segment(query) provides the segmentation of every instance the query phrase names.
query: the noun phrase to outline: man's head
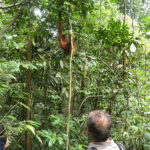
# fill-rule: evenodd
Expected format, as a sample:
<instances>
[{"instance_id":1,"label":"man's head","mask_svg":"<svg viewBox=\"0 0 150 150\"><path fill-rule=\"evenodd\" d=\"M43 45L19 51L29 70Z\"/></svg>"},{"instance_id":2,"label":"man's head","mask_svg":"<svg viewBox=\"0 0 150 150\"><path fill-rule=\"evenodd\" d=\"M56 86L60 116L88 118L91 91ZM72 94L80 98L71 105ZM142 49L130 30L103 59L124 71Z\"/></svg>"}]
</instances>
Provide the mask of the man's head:
<instances>
[{"instance_id":1,"label":"man's head","mask_svg":"<svg viewBox=\"0 0 150 150\"><path fill-rule=\"evenodd\" d=\"M102 111L98 110L96 110L91 112L90 112L87 118L87 122L88 132L91 136L94 141L99 142L103 142L107 140L110 136L111 125L111 121L110 116L106 113Z\"/></svg>"}]
</instances>

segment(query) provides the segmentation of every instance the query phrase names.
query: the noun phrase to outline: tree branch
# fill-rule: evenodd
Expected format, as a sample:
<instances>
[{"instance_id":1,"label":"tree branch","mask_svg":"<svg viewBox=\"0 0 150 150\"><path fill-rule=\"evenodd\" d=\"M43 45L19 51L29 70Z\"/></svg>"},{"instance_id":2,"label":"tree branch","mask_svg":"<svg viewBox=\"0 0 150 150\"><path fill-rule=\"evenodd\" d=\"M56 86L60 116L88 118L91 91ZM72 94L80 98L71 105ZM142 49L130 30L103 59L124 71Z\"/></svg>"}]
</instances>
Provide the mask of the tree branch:
<instances>
[{"instance_id":1,"label":"tree branch","mask_svg":"<svg viewBox=\"0 0 150 150\"><path fill-rule=\"evenodd\" d=\"M16 15L6 28L0 33L0 41L4 35L10 28L15 22L22 12L22 9L20 9Z\"/></svg>"},{"instance_id":2,"label":"tree branch","mask_svg":"<svg viewBox=\"0 0 150 150\"><path fill-rule=\"evenodd\" d=\"M11 8L22 4L26 1L21 1L21 2L9 5L10 6L0 6L0 9L6 9ZM28 0L28 2L29 2L29 1Z\"/></svg>"},{"instance_id":3,"label":"tree branch","mask_svg":"<svg viewBox=\"0 0 150 150\"><path fill-rule=\"evenodd\" d=\"M81 104L77 113L79 116L81 108L83 104L84 104L87 99L92 98L96 98L101 96L99 95L93 95L89 96L84 99L83 100Z\"/></svg>"},{"instance_id":4,"label":"tree branch","mask_svg":"<svg viewBox=\"0 0 150 150\"><path fill-rule=\"evenodd\" d=\"M126 22L126 0L123 0L124 4L124 23L123 23L125 26Z\"/></svg>"},{"instance_id":5,"label":"tree branch","mask_svg":"<svg viewBox=\"0 0 150 150\"><path fill-rule=\"evenodd\" d=\"M1 120L0 122L4 122L3 121L10 113L17 105L16 103L15 105L13 105L5 115Z\"/></svg>"}]
</instances>

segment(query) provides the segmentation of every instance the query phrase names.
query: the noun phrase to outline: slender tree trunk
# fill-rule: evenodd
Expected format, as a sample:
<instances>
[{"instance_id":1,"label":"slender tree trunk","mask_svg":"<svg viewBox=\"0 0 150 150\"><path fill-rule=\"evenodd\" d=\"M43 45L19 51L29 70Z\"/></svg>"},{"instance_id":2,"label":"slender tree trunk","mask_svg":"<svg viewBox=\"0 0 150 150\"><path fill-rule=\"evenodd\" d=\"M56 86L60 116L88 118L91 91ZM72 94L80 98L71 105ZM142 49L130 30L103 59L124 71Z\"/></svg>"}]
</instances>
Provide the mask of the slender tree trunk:
<instances>
[{"instance_id":1,"label":"slender tree trunk","mask_svg":"<svg viewBox=\"0 0 150 150\"><path fill-rule=\"evenodd\" d=\"M46 105L47 107L47 96L48 82L48 77L50 66L49 67L49 62L50 61L46 60L46 65L44 77L44 96L43 100L44 108L43 114L44 116L43 125L42 126L44 130L46 126L47 112Z\"/></svg>"},{"instance_id":2,"label":"slender tree trunk","mask_svg":"<svg viewBox=\"0 0 150 150\"><path fill-rule=\"evenodd\" d=\"M101 23L102 17L102 0L100 0L100 22L98 23Z\"/></svg>"},{"instance_id":3,"label":"slender tree trunk","mask_svg":"<svg viewBox=\"0 0 150 150\"><path fill-rule=\"evenodd\" d=\"M125 99L127 100L126 107L126 111L125 126L125 131L127 127L128 114L129 106L129 99L128 94L125 88L124 87L124 91L123 91ZM125 77L126 66L125 61L126 57L125 56L125 47L124 45L123 54L123 69L122 78L124 83ZM123 0L124 4L124 22L123 23L125 27L126 21L126 0ZM125 46L125 43L124 44Z\"/></svg>"},{"instance_id":4,"label":"slender tree trunk","mask_svg":"<svg viewBox=\"0 0 150 150\"><path fill-rule=\"evenodd\" d=\"M81 95L81 99L84 100L85 99L85 95L84 91L86 87L86 81L87 69L87 65L86 67L87 62L86 55L85 57L85 61L84 65L82 78L81 85L81 89L83 92ZM83 105L81 109L81 113L83 113L85 108L84 105Z\"/></svg>"},{"instance_id":5,"label":"slender tree trunk","mask_svg":"<svg viewBox=\"0 0 150 150\"><path fill-rule=\"evenodd\" d=\"M44 103L43 115L41 116L42 128L43 129L45 129L47 126L46 119L47 121L47 107L46 109L47 103L47 97L48 83L48 77L50 66L49 67L49 62L50 61L46 60L46 66L44 70L44 83L43 87L44 85L43 94L43 105ZM44 150L46 146L45 145L41 145L40 148L42 150ZM44 138L42 138L43 143L44 142Z\"/></svg>"},{"instance_id":6,"label":"slender tree trunk","mask_svg":"<svg viewBox=\"0 0 150 150\"><path fill-rule=\"evenodd\" d=\"M146 41L145 43L145 49L144 53L145 57L145 62L144 66L145 70L145 85L147 85L147 64L146 59L147 61L146 52L147 46L146 45ZM146 94L147 96L146 92L146 88L145 86L145 90L144 94L145 92L144 97L145 102L146 100ZM142 103L141 102L141 104L142 104Z\"/></svg>"},{"instance_id":7,"label":"slender tree trunk","mask_svg":"<svg viewBox=\"0 0 150 150\"><path fill-rule=\"evenodd\" d=\"M66 136L67 134L66 145L65 150L69 150L69 135L70 131L69 133L70 127L69 129L70 124L71 110L72 96L72 66L73 52L73 41L72 43L73 38L72 25L72 20L70 20L70 32L71 38L70 36L71 40L71 51L69 65L69 94L68 109L68 116L67 123Z\"/></svg>"},{"instance_id":8,"label":"slender tree trunk","mask_svg":"<svg viewBox=\"0 0 150 150\"><path fill-rule=\"evenodd\" d=\"M101 94L100 93L100 68L98 68L97 77L97 95ZM99 98L98 96L95 101L95 107L94 105L95 108L94 109L98 108L97 107L97 105ZM100 57L100 53L101 47L100 50L98 52L98 56L99 64L101 64ZM101 104L103 103L101 102L100 102ZM100 66L99 65L99 67L100 67Z\"/></svg>"},{"instance_id":9,"label":"slender tree trunk","mask_svg":"<svg viewBox=\"0 0 150 150\"><path fill-rule=\"evenodd\" d=\"M44 130L46 126L47 110L46 108L47 104L47 85L44 85L44 96L43 100L44 108L43 114L44 116L42 122L43 122L42 127ZM45 82L47 79L47 75L45 75ZM45 84L47 84L46 81Z\"/></svg>"},{"instance_id":10,"label":"slender tree trunk","mask_svg":"<svg viewBox=\"0 0 150 150\"><path fill-rule=\"evenodd\" d=\"M29 106L27 107L31 108L31 80L32 76L31 78L32 71L31 69L27 69L26 74L26 91L27 97L25 102L26 106ZM32 34L29 36L28 47L27 56L27 60L30 64L32 61L32 40L33 38ZM29 132L26 132L25 135L25 148L26 150L30 150L32 149L31 144L31 136ZM27 120L31 120L31 112L30 110L25 108L25 118L26 122ZM31 27L31 31L32 33L32 28Z\"/></svg>"},{"instance_id":11,"label":"slender tree trunk","mask_svg":"<svg viewBox=\"0 0 150 150\"><path fill-rule=\"evenodd\" d=\"M125 48L124 46L123 53L123 68L122 77L124 81L125 79ZM126 21L126 0L123 0L124 4L124 20L123 24L125 25Z\"/></svg>"},{"instance_id":12,"label":"slender tree trunk","mask_svg":"<svg viewBox=\"0 0 150 150\"><path fill-rule=\"evenodd\" d=\"M126 0L123 0L124 4L124 26L126 22Z\"/></svg>"},{"instance_id":13,"label":"slender tree trunk","mask_svg":"<svg viewBox=\"0 0 150 150\"><path fill-rule=\"evenodd\" d=\"M130 15L132 20L132 24L133 34L133 40L134 38L134 31L135 33L134 28L134 9L133 8L134 0L130 0Z\"/></svg>"},{"instance_id":14,"label":"slender tree trunk","mask_svg":"<svg viewBox=\"0 0 150 150\"><path fill-rule=\"evenodd\" d=\"M72 98L73 102L72 107L72 114L76 115L75 114L77 115L77 110L78 112L77 107L77 92L76 89L73 93L73 97ZM76 68L74 75L73 76L74 80L78 80L77 76L78 74L78 70Z\"/></svg>"},{"instance_id":15,"label":"slender tree trunk","mask_svg":"<svg viewBox=\"0 0 150 150\"><path fill-rule=\"evenodd\" d=\"M46 66L44 76L44 92L43 97L44 95L43 99L44 109L43 113L44 117L43 124L42 126L44 130L46 126L47 112L46 105L47 107L47 96L48 82L48 76L50 68L49 61L47 58L46 62Z\"/></svg>"}]
</instances>

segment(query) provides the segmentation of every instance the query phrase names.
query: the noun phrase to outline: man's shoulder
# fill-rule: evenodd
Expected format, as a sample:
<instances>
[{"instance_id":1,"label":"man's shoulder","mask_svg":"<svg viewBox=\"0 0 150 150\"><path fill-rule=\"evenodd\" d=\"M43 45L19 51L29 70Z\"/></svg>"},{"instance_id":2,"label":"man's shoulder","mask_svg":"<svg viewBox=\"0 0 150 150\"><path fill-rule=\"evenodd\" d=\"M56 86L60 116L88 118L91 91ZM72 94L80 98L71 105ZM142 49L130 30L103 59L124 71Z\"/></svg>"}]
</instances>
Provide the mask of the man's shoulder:
<instances>
[{"instance_id":1,"label":"man's shoulder","mask_svg":"<svg viewBox=\"0 0 150 150\"><path fill-rule=\"evenodd\" d=\"M93 142L89 144L88 150L120 150L119 146L117 145L119 144L117 144L112 140L108 142ZM125 149L120 149L123 150Z\"/></svg>"}]
</instances>

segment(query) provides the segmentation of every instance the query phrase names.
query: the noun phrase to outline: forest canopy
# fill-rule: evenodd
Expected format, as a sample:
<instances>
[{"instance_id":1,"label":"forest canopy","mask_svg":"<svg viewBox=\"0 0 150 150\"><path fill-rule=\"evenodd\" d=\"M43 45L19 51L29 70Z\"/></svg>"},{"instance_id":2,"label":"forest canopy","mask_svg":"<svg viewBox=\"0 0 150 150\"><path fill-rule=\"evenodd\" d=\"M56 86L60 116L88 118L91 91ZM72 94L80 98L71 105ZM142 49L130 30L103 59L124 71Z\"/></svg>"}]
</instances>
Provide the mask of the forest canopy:
<instances>
[{"instance_id":1,"label":"forest canopy","mask_svg":"<svg viewBox=\"0 0 150 150\"><path fill-rule=\"evenodd\" d=\"M150 150L150 46L150 4L149 0L14 0L0 0L0 99L0 119L5 128L5 133L10 142L8 150L22 149L29 150L50 150L86 150L90 141L86 132L86 118L89 112L93 110L104 110L109 113L113 121L112 132L112 138L116 141L123 143L127 150Z\"/></svg>"}]
</instances>

